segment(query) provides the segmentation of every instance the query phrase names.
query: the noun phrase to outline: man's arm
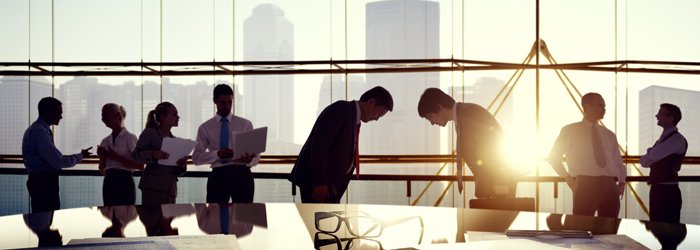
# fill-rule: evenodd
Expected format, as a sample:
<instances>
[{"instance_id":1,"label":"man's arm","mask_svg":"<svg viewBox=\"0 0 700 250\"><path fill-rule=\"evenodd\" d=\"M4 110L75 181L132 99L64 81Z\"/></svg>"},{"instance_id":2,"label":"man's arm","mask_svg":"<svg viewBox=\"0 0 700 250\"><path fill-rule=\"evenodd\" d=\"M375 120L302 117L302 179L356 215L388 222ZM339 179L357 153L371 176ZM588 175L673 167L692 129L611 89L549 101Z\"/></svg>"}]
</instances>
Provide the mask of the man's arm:
<instances>
[{"instance_id":1,"label":"man's arm","mask_svg":"<svg viewBox=\"0 0 700 250\"><path fill-rule=\"evenodd\" d=\"M210 143L208 139L208 134L203 123L199 128L197 133L197 137L196 139L197 143L194 149L192 156L193 163L196 165L210 164L219 159L217 152L207 152Z\"/></svg>"},{"instance_id":2,"label":"man's arm","mask_svg":"<svg viewBox=\"0 0 700 250\"><path fill-rule=\"evenodd\" d=\"M624 190L624 186L626 182L627 170L625 164L624 164L622 159L620 150L618 147L618 142L616 137L611 131L610 133L612 137L612 141L614 142L613 149L613 156L614 164L618 172L617 176L618 180L618 185L621 190L621 194Z\"/></svg>"},{"instance_id":3,"label":"man's arm","mask_svg":"<svg viewBox=\"0 0 700 250\"><path fill-rule=\"evenodd\" d=\"M55 169L58 169L74 167L77 163L81 162L83 158L83 154L76 154L67 156L63 156L61 152L56 148L53 142L53 138L51 136L48 132L44 133L35 133L35 140L39 154L41 157Z\"/></svg>"},{"instance_id":4,"label":"man's arm","mask_svg":"<svg viewBox=\"0 0 700 250\"><path fill-rule=\"evenodd\" d=\"M567 171L564 166L562 162L562 158L571 145L571 141L570 132L568 132L567 127L563 127L561 131L552 148L548 157L548 162L559 176L564 177L568 185L572 190L575 194L578 185L573 178Z\"/></svg>"},{"instance_id":5,"label":"man's arm","mask_svg":"<svg viewBox=\"0 0 700 250\"><path fill-rule=\"evenodd\" d=\"M311 150L311 163L310 165L311 171L314 175L314 181L313 185L318 186L323 185L327 185L327 174L328 168L339 166L329 166L329 156L328 151L336 137L337 137L344 123L346 122L350 115L337 107L329 106L330 109L322 113L317 120L314 126L316 129L314 134L312 135L309 149Z\"/></svg>"},{"instance_id":6,"label":"man's arm","mask_svg":"<svg viewBox=\"0 0 700 250\"><path fill-rule=\"evenodd\" d=\"M682 136L679 134L675 134L663 142L660 143L654 147L647 151L647 157L649 161L653 163L668 156L672 154L676 154L681 153L685 150L685 143Z\"/></svg>"}]
</instances>

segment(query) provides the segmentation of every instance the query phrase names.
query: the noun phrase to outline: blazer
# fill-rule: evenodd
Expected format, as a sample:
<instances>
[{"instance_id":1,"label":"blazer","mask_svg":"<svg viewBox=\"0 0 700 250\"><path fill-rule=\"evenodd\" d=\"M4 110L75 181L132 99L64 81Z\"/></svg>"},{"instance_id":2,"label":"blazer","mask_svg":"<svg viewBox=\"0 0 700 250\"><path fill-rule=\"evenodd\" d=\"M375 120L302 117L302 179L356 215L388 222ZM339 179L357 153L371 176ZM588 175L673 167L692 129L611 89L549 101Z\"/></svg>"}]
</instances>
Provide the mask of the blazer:
<instances>
[{"instance_id":1,"label":"blazer","mask_svg":"<svg viewBox=\"0 0 700 250\"><path fill-rule=\"evenodd\" d=\"M355 149L354 145L357 131L357 118L356 101L337 101L324 109L317 119L308 138L301 150L290 176L289 180L295 185L302 187L310 187L322 185L327 185L331 193L337 194L345 191L349 179L348 175L354 170L353 162L355 154Z\"/></svg>"},{"instance_id":2,"label":"blazer","mask_svg":"<svg viewBox=\"0 0 700 250\"><path fill-rule=\"evenodd\" d=\"M134 161L141 164L147 164L138 185L138 189L150 189L163 192L170 193L173 197L177 197L177 176L181 176L186 172L186 168L183 169L177 166L165 166L158 164L158 160L152 156L152 151L161 149L163 139L165 136L164 132L159 128L146 128L141 134L132 155ZM172 132L169 136L173 137Z\"/></svg>"},{"instance_id":3,"label":"blazer","mask_svg":"<svg viewBox=\"0 0 700 250\"><path fill-rule=\"evenodd\" d=\"M469 103L457 103L456 109L456 118L457 122L456 127L458 148L461 152L456 152L461 156L477 178L494 178L496 184L508 182L508 171L503 171L510 168L503 153L502 144L504 137L504 131L493 115L485 109L477 104Z\"/></svg>"}]
</instances>

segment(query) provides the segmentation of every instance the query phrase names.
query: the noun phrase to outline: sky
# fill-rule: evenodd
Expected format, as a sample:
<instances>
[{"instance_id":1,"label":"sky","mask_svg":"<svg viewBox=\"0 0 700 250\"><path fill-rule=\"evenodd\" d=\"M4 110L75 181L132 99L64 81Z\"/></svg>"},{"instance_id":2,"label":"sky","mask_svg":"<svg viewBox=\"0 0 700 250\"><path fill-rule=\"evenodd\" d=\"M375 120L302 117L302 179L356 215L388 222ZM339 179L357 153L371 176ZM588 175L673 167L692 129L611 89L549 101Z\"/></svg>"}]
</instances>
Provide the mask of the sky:
<instances>
[{"instance_id":1,"label":"sky","mask_svg":"<svg viewBox=\"0 0 700 250\"><path fill-rule=\"evenodd\" d=\"M0 61L21 62L134 62L183 61L187 62L243 60L243 20L250 16L254 7L263 3L274 3L285 11L285 17L294 24L294 60L365 59L365 7L367 0L347 1L325 0L291 1L287 0L243 1L220 0L192 1L121 0L117 1L61 0L1 0L0 5L0 33L6 39L0 39ZM620 60L698 61L700 37L698 30L700 1L569 1L541 0L540 5L540 33L556 60L561 63ZM520 63L528 53L535 39L535 1L500 0L496 1L471 1L438 1L440 5L440 57ZM581 115L553 71L542 71L540 78L540 136L537 140L535 112L535 71L526 71L514 90L514 119L518 127L508 129L511 147L523 157L545 156L563 125L581 120ZM567 75L581 92L600 92L608 104L608 113L603 121L612 130L618 132L618 140L629 147L631 153L637 153L638 91L652 85L699 90L698 76L662 74L623 74L567 71ZM323 75L295 75L295 142L301 144L305 140L317 114L318 100L318 93ZM494 77L507 81L515 71L442 72L440 85L444 90L453 85L472 85L479 77ZM243 77L217 76L170 77L173 83L191 84L204 79L210 84L220 78L242 83ZM141 82L139 77L99 77L100 83L119 84L129 80ZM60 85L71 78L55 78L55 84ZM448 129L441 129L441 135L446 139ZM446 153L447 144L441 149Z\"/></svg>"}]
</instances>

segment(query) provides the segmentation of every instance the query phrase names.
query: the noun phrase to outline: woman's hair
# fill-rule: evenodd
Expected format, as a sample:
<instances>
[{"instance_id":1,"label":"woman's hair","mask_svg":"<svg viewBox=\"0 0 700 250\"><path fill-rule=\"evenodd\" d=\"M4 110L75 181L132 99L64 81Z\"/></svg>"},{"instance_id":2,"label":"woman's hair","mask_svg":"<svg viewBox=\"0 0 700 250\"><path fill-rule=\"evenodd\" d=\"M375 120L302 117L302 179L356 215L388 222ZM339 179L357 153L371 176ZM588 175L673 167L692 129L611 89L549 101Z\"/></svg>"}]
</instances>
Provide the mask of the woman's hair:
<instances>
[{"instance_id":1,"label":"woman's hair","mask_svg":"<svg viewBox=\"0 0 700 250\"><path fill-rule=\"evenodd\" d=\"M151 110L148 114L147 120L145 128L154 128L159 127L162 121L161 122L160 116L163 115L167 115L169 107L174 107L173 103L167 102L162 102L157 105L154 110Z\"/></svg>"},{"instance_id":2,"label":"woman's hair","mask_svg":"<svg viewBox=\"0 0 700 250\"><path fill-rule=\"evenodd\" d=\"M121 123L123 125L124 120L126 116L126 112L123 106L118 105L114 103L108 103L103 106L103 109L107 109L111 111L112 112L119 114Z\"/></svg>"}]
</instances>

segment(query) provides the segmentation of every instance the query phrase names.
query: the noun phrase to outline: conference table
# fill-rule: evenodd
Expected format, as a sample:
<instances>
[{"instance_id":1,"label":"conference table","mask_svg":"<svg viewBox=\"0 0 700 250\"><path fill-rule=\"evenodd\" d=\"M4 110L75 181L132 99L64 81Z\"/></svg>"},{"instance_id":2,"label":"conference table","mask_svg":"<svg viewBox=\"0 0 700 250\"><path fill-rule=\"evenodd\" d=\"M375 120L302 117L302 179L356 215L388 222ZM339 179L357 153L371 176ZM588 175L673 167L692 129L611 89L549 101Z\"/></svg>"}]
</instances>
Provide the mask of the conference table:
<instances>
[{"instance_id":1,"label":"conference table","mask_svg":"<svg viewBox=\"0 0 700 250\"><path fill-rule=\"evenodd\" d=\"M159 239L175 240L184 238L213 241L225 237L230 240L231 249L311 249L331 250L360 249L616 249L659 249L663 248L700 249L700 226L643 221L631 219L605 218L516 211L410 206L344 204L309 204L279 203L213 204L178 204L147 206L86 207L38 213L0 216L0 248L4 249L37 247L41 241L42 245L60 245L98 242L102 240ZM219 245L202 245L201 241L188 249L224 249Z\"/></svg>"}]
</instances>

